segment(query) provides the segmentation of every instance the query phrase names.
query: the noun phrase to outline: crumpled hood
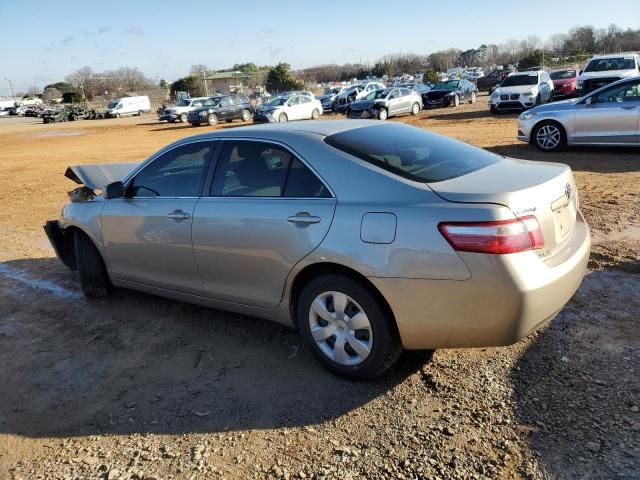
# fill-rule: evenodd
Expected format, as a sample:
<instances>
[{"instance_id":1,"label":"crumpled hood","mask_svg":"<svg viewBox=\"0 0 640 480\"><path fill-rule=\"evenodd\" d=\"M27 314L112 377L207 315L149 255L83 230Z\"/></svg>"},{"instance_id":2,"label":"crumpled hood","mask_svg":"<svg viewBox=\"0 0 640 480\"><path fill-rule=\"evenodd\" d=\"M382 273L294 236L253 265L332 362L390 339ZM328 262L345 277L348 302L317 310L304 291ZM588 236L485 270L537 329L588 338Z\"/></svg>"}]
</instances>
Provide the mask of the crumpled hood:
<instances>
[{"instance_id":1,"label":"crumpled hood","mask_svg":"<svg viewBox=\"0 0 640 480\"><path fill-rule=\"evenodd\" d=\"M138 163L111 163L113 164L90 165L77 165L68 167L64 175L68 178L79 184L83 184L91 189L95 189L104 190L108 184L121 180L136 167L140 164Z\"/></svg>"}]
</instances>

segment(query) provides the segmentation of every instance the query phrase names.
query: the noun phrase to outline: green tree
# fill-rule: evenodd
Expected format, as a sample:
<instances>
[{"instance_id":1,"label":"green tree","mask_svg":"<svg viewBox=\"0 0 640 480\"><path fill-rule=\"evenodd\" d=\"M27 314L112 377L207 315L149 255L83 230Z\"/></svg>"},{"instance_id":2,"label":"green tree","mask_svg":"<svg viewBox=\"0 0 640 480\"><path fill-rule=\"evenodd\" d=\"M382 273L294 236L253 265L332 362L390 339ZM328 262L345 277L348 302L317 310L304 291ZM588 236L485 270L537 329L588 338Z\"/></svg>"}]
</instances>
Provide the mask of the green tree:
<instances>
[{"instance_id":1,"label":"green tree","mask_svg":"<svg viewBox=\"0 0 640 480\"><path fill-rule=\"evenodd\" d=\"M292 90L298 90L302 89L304 85L293 77L290 71L290 64L280 62L269 70L266 81L266 87L269 92L276 92Z\"/></svg>"},{"instance_id":2,"label":"green tree","mask_svg":"<svg viewBox=\"0 0 640 480\"><path fill-rule=\"evenodd\" d=\"M259 71L259 67L254 63L250 62L246 63L238 63L234 64L231 70L236 71L240 71L246 74L252 75L256 75Z\"/></svg>"},{"instance_id":3,"label":"green tree","mask_svg":"<svg viewBox=\"0 0 640 480\"><path fill-rule=\"evenodd\" d=\"M423 81L423 83L437 83L440 81L440 77L437 73L432 67L431 69L427 69L424 74Z\"/></svg>"},{"instance_id":4,"label":"green tree","mask_svg":"<svg viewBox=\"0 0 640 480\"><path fill-rule=\"evenodd\" d=\"M170 92L173 96L176 92L188 92L192 96L196 97L205 95L204 88L201 79L193 76L187 76L176 81L171 84Z\"/></svg>"},{"instance_id":5,"label":"green tree","mask_svg":"<svg viewBox=\"0 0 640 480\"><path fill-rule=\"evenodd\" d=\"M169 85L165 79L161 79L159 83L159 87L166 90L169 86Z\"/></svg>"},{"instance_id":6,"label":"green tree","mask_svg":"<svg viewBox=\"0 0 640 480\"><path fill-rule=\"evenodd\" d=\"M542 66L543 54L542 50L535 50L519 60L518 65L518 70L525 70L530 68Z\"/></svg>"}]
</instances>

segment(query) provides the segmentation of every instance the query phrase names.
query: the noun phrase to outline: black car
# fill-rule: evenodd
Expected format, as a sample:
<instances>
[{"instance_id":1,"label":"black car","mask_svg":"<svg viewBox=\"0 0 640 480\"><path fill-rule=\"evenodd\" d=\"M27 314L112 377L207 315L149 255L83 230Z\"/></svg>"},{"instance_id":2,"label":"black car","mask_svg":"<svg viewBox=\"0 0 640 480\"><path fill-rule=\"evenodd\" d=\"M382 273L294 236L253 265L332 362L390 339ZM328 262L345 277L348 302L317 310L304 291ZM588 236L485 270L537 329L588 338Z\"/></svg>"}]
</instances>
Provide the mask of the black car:
<instances>
[{"instance_id":1,"label":"black car","mask_svg":"<svg viewBox=\"0 0 640 480\"><path fill-rule=\"evenodd\" d=\"M252 117L252 109L250 100L246 95L238 94L224 95L212 97L204 101L202 107L191 111L188 115L188 122L193 126L197 126L206 123L212 126L223 120L227 122L231 122L236 119L242 120L244 122L249 121Z\"/></svg>"},{"instance_id":2,"label":"black car","mask_svg":"<svg viewBox=\"0 0 640 480\"><path fill-rule=\"evenodd\" d=\"M489 91L501 82L511 72L504 70L495 70L485 76L479 77L476 82L478 91Z\"/></svg>"},{"instance_id":3,"label":"black car","mask_svg":"<svg viewBox=\"0 0 640 480\"><path fill-rule=\"evenodd\" d=\"M428 92L422 94L423 104L425 108L435 108L451 106L457 107L463 101L469 101L469 103L475 103L476 97L476 86L468 80L450 80L438 83Z\"/></svg>"}]
</instances>

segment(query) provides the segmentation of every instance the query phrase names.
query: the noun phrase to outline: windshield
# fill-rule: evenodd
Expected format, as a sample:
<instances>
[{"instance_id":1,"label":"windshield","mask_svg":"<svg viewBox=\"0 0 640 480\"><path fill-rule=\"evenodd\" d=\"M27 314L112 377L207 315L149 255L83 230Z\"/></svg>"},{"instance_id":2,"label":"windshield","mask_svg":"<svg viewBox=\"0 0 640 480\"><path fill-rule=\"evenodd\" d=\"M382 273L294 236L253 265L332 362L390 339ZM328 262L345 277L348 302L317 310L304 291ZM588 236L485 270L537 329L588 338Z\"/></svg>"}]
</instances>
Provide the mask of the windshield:
<instances>
[{"instance_id":1,"label":"windshield","mask_svg":"<svg viewBox=\"0 0 640 480\"><path fill-rule=\"evenodd\" d=\"M107 107L109 109L115 109L119 103L119 101L113 101L109 103Z\"/></svg>"},{"instance_id":2,"label":"windshield","mask_svg":"<svg viewBox=\"0 0 640 480\"><path fill-rule=\"evenodd\" d=\"M538 81L537 75L512 75L507 77L501 82L501 87L520 86L537 85Z\"/></svg>"},{"instance_id":3,"label":"windshield","mask_svg":"<svg viewBox=\"0 0 640 480\"><path fill-rule=\"evenodd\" d=\"M281 106L285 104L289 97L276 97L265 103L266 106Z\"/></svg>"},{"instance_id":4,"label":"windshield","mask_svg":"<svg viewBox=\"0 0 640 480\"><path fill-rule=\"evenodd\" d=\"M563 71L558 71L550 73L550 77L552 80L563 79L573 78L576 77L576 71L574 70L561 70Z\"/></svg>"},{"instance_id":5,"label":"windshield","mask_svg":"<svg viewBox=\"0 0 640 480\"><path fill-rule=\"evenodd\" d=\"M635 68L634 62L634 58L617 58L599 59L591 60L587 66L584 71L587 72L594 72L618 70L630 70Z\"/></svg>"},{"instance_id":6,"label":"windshield","mask_svg":"<svg viewBox=\"0 0 640 480\"><path fill-rule=\"evenodd\" d=\"M498 162L502 157L462 142L417 128L397 123L358 128L331 135L325 138L325 142L331 146L402 177L421 182L438 182L467 174Z\"/></svg>"},{"instance_id":7,"label":"windshield","mask_svg":"<svg viewBox=\"0 0 640 480\"><path fill-rule=\"evenodd\" d=\"M459 82L460 81L449 81L445 82L440 82L436 84L434 88L435 90L439 89L446 90L453 90L457 88L458 88Z\"/></svg>"},{"instance_id":8,"label":"windshield","mask_svg":"<svg viewBox=\"0 0 640 480\"><path fill-rule=\"evenodd\" d=\"M184 99L177 102L176 105L177 106L182 107L191 105L190 104L190 100L189 100Z\"/></svg>"},{"instance_id":9,"label":"windshield","mask_svg":"<svg viewBox=\"0 0 640 480\"><path fill-rule=\"evenodd\" d=\"M389 89L386 89L382 90L377 90L369 93L365 98L367 100L383 99L387 97L387 96L391 90Z\"/></svg>"}]
</instances>

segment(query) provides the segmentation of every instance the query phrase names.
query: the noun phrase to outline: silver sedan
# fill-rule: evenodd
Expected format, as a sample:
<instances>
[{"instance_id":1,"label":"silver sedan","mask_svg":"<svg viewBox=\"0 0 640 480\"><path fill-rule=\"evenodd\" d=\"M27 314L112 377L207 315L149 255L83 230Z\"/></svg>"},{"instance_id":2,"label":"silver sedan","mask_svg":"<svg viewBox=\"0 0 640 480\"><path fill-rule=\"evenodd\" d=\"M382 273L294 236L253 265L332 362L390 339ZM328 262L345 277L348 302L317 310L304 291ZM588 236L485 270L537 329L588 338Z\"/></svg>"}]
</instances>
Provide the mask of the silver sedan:
<instances>
[{"instance_id":1,"label":"silver sedan","mask_svg":"<svg viewBox=\"0 0 640 480\"><path fill-rule=\"evenodd\" d=\"M269 319L298 329L314 355L332 372L350 378L372 378L384 372L404 349L509 345L550 321L571 297L583 278L590 250L590 232L579 210L578 196L571 170L566 165L528 162L505 158L424 130L397 123L347 120L244 127L185 138L163 149L141 164L116 164L70 167L66 175L80 184L59 220L47 222L45 229L60 259L70 268L78 270L83 291L88 298L104 297L113 286L135 289L175 299Z\"/></svg>"},{"instance_id":2,"label":"silver sedan","mask_svg":"<svg viewBox=\"0 0 640 480\"><path fill-rule=\"evenodd\" d=\"M601 145L634 146L640 145L640 76L629 79L621 80L593 92L581 98L562 101L536 107L521 114L518 120L517 139L529 143L546 152L556 151L567 145Z\"/></svg>"}]
</instances>

